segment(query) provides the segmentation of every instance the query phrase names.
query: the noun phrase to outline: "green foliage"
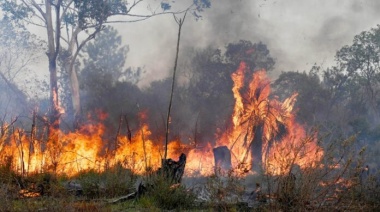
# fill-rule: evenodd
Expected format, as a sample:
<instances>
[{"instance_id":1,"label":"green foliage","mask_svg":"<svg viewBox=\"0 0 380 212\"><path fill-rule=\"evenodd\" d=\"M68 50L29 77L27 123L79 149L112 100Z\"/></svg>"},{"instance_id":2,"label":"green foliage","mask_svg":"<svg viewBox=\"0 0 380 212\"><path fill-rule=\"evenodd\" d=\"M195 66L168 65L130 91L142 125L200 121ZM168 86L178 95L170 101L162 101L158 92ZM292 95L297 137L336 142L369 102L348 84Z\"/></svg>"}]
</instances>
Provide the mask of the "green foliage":
<instances>
[{"instance_id":1,"label":"green foliage","mask_svg":"<svg viewBox=\"0 0 380 212\"><path fill-rule=\"evenodd\" d=\"M20 23L23 19L30 18L31 15L33 11L28 7L25 5L20 5L15 2L16 1L8 0L3 0L0 4L0 6L5 13L4 16L4 20L9 21L15 21L16 23Z\"/></svg>"},{"instance_id":2,"label":"green foliage","mask_svg":"<svg viewBox=\"0 0 380 212\"><path fill-rule=\"evenodd\" d=\"M6 158L2 158L2 159L0 162L0 184L6 184L10 183L14 180L16 175L17 175L13 170L12 162L12 158L8 157L4 157Z\"/></svg>"},{"instance_id":3,"label":"green foliage","mask_svg":"<svg viewBox=\"0 0 380 212\"><path fill-rule=\"evenodd\" d=\"M165 2L161 2L161 8L165 11L166 10L170 10L171 9L171 5L170 4Z\"/></svg>"},{"instance_id":4,"label":"green foliage","mask_svg":"<svg viewBox=\"0 0 380 212\"><path fill-rule=\"evenodd\" d=\"M98 35L93 42L88 43L84 48L83 51L86 57L83 56L83 68L81 72L82 77L82 81L86 80L87 76L92 74L95 72L101 76L99 77L111 77L110 80L114 82L120 80L120 79L126 71L124 67L126 58L129 51L129 46L122 46L122 38L118 34L117 30L112 27L108 26L100 33Z\"/></svg>"},{"instance_id":5,"label":"green foliage","mask_svg":"<svg viewBox=\"0 0 380 212\"><path fill-rule=\"evenodd\" d=\"M127 2L120 0L74 0L75 6L78 10L78 23L81 28L86 27L89 25L94 25L98 26L103 24L110 16L117 14L127 14L127 5L126 7Z\"/></svg>"},{"instance_id":6,"label":"green foliage","mask_svg":"<svg viewBox=\"0 0 380 212\"><path fill-rule=\"evenodd\" d=\"M134 192L134 185L136 178L133 173L129 170L122 167L120 163L100 173L96 171L91 170L78 174L77 178L82 187L84 195L89 198L114 197L128 194Z\"/></svg>"},{"instance_id":7,"label":"green foliage","mask_svg":"<svg viewBox=\"0 0 380 212\"><path fill-rule=\"evenodd\" d=\"M150 180L147 183L149 186L146 193L138 200L138 204L144 207L151 208L157 208L167 210L171 210L175 209L177 210L190 209L194 207L195 201L195 196L192 192L188 190L182 185L177 184L173 185L166 179L159 174L155 176L151 176Z\"/></svg>"},{"instance_id":8,"label":"green foliage","mask_svg":"<svg viewBox=\"0 0 380 212\"><path fill-rule=\"evenodd\" d=\"M193 12L192 12L193 14L196 19L202 18L202 15L201 17L200 12L203 12L205 8L210 8L211 6L211 1L209 0L193 0L193 4L195 5L195 8Z\"/></svg>"}]
</instances>

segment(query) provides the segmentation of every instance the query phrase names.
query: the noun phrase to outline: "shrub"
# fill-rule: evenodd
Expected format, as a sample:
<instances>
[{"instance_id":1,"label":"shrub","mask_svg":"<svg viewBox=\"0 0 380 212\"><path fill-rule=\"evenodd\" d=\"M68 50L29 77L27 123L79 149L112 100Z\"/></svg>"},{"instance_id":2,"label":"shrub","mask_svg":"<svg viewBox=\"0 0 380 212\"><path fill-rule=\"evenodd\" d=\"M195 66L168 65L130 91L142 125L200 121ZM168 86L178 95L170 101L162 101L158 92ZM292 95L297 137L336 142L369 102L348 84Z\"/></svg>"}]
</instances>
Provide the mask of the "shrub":
<instances>
[{"instance_id":1,"label":"shrub","mask_svg":"<svg viewBox=\"0 0 380 212\"><path fill-rule=\"evenodd\" d=\"M117 164L101 173L93 170L86 171L81 173L77 176L78 180L82 187L84 195L89 198L109 197L113 197L121 195L125 195L133 192L134 191L133 187L136 179L136 176L128 169L123 168L121 164Z\"/></svg>"},{"instance_id":2,"label":"shrub","mask_svg":"<svg viewBox=\"0 0 380 212\"><path fill-rule=\"evenodd\" d=\"M196 197L190 190L186 189L183 185L177 184L172 184L160 174L156 174L149 177L146 182L147 186L147 190L143 196L137 202L142 206L152 208L156 208L168 210L179 209L189 209L193 207L195 202Z\"/></svg>"}]
</instances>

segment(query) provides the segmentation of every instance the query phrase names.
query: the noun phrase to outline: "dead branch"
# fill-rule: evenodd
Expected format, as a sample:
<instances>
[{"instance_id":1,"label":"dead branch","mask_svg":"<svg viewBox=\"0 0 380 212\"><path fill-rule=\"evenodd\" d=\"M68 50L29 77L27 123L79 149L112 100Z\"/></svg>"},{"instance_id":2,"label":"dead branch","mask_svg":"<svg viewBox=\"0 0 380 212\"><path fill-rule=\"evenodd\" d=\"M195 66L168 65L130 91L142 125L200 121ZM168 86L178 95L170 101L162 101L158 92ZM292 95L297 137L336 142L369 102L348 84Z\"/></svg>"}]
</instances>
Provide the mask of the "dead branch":
<instances>
[{"instance_id":1,"label":"dead branch","mask_svg":"<svg viewBox=\"0 0 380 212\"><path fill-rule=\"evenodd\" d=\"M186 11L182 19L177 19L175 15L174 18L177 23L179 27L178 32L177 44L176 49L176 55L174 64L174 68L173 73L171 90L169 104L166 122L165 142L165 148L163 161L167 160L166 159L167 157L167 151L169 132L169 128L170 116L172 104L173 94L174 92L175 78L177 67L178 58L179 50L180 38L181 34L181 30L186 17L187 11ZM162 165L165 165L164 162L163 163Z\"/></svg>"}]
</instances>

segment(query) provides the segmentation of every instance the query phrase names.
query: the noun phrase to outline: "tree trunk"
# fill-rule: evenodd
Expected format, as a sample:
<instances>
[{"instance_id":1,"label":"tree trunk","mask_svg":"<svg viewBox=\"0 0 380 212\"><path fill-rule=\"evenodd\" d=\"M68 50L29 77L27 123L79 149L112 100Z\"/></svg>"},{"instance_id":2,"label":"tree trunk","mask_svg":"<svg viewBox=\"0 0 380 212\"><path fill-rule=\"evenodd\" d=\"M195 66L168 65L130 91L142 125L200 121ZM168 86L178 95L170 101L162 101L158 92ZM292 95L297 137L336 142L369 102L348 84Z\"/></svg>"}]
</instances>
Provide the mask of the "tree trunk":
<instances>
[{"instance_id":1,"label":"tree trunk","mask_svg":"<svg viewBox=\"0 0 380 212\"><path fill-rule=\"evenodd\" d=\"M56 60L52 59L49 58L49 62L50 82L50 120L49 118L50 126L50 131L59 129L59 120L60 114L59 107L58 94L57 77ZM49 134L51 133L53 132L49 132Z\"/></svg>"},{"instance_id":2,"label":"tree trunk","mask_svg":"<svg viewBox=\"0 0 380 212\"><path fill-rule=\"evenodd\" d=\"M59 34L57 31L56 34L58 39L56 45L55 43L53 23L52 14L52 5L50 1L45 1L46 14L45 15L46 26L48 41L48 50L47 54L49 61L50 83L50 111L49 120L50 124L49 131L49 136L51 136L53 132L59 128L59 121L60 111L58 97L57 74L57 70L56 63L59 47ZM56 12L60 13L59 12L59 7L58 7ZM59 26L56 28L60 30Z\"/></svg>"},{"instance_id":3,"label":"tree trunk","mask_svg":"<svg viewBox=\"0 0 380 212\"><path fill-rule=\"evenodd\" d=\"M261 171L262 167L262 155L263 137L263 128L264 128L263 124L259 124L254 130L254 135L251 148L252 158L252 170L257 172Z\"/></svg>"},{"instance_id":4,"label":"tree trunk","mask_svg":"<svg viewBox=\"0 0 380 212\"><path fill-rule=\"evenodd\" d=\"M66 59L66 66L65 68L68 73L70 82L70 87L72 104L74 111L74 119L73 126L75 130L79 127L81 116L81 107L79 89L79 83L77 74L75 66L75 62L76 58L74 54L76 55L76 51L79 49L75 49L76 42L78 34L81 32L81 28L77 27L72 34L69 45L68 50L68 56Z\"/></svg>"},{"instance_id":5,"label":"tree trunk","mask_svg":"<svg viewBox=\"0 0 380 212\"><path fill-rule=\"evenodd\" d=\"M79 83L76 70L74 66L71 67L70 63L76 63L73 60L72 52L68 52L70 53L70 55L67 59L66 66L66 71L68 72L70 83L71 99L74 112L73 117L74 115L74 120L73 125L74 129L78 129L79 125L80 125L81 113L81 107L79 89Z\"/></svg>"}]
</instances>

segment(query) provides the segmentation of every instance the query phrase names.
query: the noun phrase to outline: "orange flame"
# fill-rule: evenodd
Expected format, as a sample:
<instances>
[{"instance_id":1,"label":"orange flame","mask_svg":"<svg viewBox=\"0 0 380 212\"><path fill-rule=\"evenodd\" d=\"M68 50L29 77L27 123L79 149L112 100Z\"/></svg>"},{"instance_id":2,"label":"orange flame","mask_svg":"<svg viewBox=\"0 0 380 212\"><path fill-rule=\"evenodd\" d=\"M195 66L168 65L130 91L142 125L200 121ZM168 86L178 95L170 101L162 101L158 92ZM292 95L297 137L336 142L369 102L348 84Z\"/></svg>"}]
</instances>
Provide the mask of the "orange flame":
<instances>
[{"instance_id":1,"label":"orange flame","mask_svg":"<svg viewBox=\"0 0 380 212\"><path fill-rule=\"evenodd\" d=\"M190 149L189 145L184 144L178 140L170 142L168 148L168 157L177 158L182 151L188 154L185 175L190 176L205 176L214 174L214 162L213 147L226 146L231 152L232 168L246 172L250 170L254 164L259 164L267 173L276 174L284 174L290 171L296 165L302 168L314 166L319 162L323 154L322 150L316 143L316 134L308 136L302 126L295 121L294 109L297 93L281 102L277 99L270 99L270 81L264 70L255 71L247 86L245 77L248 71L246 64L242 62L236 72L231 75L234 85L232 90L235 101L234 111L231 118L231 128L219 135L215 146L210 143ZM64 133L58 130L53 132L54 136L44 141L33 138L33 141L23 130L15 130L7 142L0 136L0 151L2 161L9 161L14 170L24 174L34 172L53 171L57 173L72 176L82 171L91 169L103 171L108 167L120 163L126 168L130 169L135 173L142 174L150 170L157 170L161 165L162 155L164 147L151 140L151 133L145 121L148 117L145 111L139 114L142 123L139 129L129 140L128 136L118 136L115 142L115 150L106 148L111 141L105 141L103 137L105 129L103 124L87 124L76 132ZM104 120L108 115L99 112L97 119ZM260 147L258 156L254 154L256 149Z\"/></svg>"}]
</instances>

